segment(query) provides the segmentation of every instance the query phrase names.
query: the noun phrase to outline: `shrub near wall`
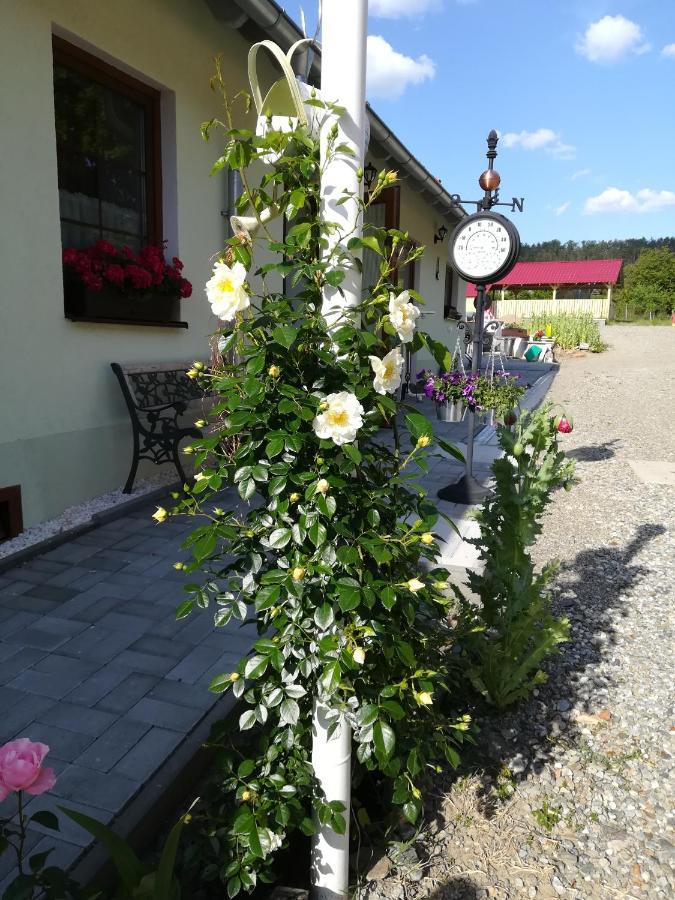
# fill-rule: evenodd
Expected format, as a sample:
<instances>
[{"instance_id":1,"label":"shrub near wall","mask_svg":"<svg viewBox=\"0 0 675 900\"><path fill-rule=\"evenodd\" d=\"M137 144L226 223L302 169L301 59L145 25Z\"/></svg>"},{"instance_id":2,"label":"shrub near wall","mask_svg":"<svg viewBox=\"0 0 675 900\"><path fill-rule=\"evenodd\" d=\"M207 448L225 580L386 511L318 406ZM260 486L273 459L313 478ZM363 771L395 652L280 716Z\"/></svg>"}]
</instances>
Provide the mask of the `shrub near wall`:
<instances>
[{"instance_id":1,"label":"shrub near wall","mask_svg":"<svg viewBox=\"0 0 675 900\"><path fill-rule=\"evenodd\" d=\"M284 241L273 240L262 225L255 240L245 233L230 240L206 288L213 310L222 321L219 343L224 359L211 372L198 365L189 373L220 398L212 414L213 434L191 447L199 470L190 498L177 509L201 521L188 542L194 560L183 566L191 575L179 618L210 607L217 624L255 619L260 635L251 653L212 681L212 691L232 690L241 703L238 730L260 734L243 752L223 742L220 801L193 813L194 829L202 833L201 870L224 884L230 897L271 879L274 853L287 845L292 831L314 832L312 813L339 833L346 826L340 802L326 803L314 779L311 758L312 700L328 705L335 728L343 715L353 730L356 769L379 775L382 795L414 823L421 813L425 773L447 761L454 765L470 724L452 700L446 571L432 566L438 550L433 530L439 514L415 482L414 466L426 470L425 455L435 440L431 423L412 408L406 416L406 436L399 435L395 394L401 382L405 346L432 351L439 365L449 365L449 352L415 328L422 297L396 287L396 272L421 254L401 231L368 227L363 237L345 234L330 256L326 248L336 226L319 218L320 151L305 129L261 138L232 127L226 100L225 151L217 165L240 170L245 188L239 212L276 207L288 219ZM364 247L380 257L380 279L354 313L329 323L322 314L323 286L338 287ZM213 508L209 497L231 482L250 505L242 512ZM249 164L272 153L276 159L256 188L249 181ZM266 279L273 272L285 275L293 297L268 289ZM382 172L368 202L396 180L396 173ZM268 247L277 261L254 268L260 245ZM385 425L392 427L393 449L374 439ZM344 153L331 137L328 153Z\"/></svg>"}]
</instances>

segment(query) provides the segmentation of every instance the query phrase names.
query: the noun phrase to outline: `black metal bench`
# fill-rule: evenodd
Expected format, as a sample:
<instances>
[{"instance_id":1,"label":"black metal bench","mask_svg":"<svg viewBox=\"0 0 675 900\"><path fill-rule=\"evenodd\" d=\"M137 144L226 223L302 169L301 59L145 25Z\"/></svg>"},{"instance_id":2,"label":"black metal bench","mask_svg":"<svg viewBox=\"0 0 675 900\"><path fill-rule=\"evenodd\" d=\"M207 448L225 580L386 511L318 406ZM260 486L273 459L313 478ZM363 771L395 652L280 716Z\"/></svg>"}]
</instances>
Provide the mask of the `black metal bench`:
<instances>
[{"instance_id":1,"label":"black metal bench","mask_svg":"<svg viewBox=\"0 0 675 900\"><path fill-rule=\"evenodd\" d=\"M179 443L186 438L199 438L203 433L196 427L181 427L179 419L192 405L198 413L198 401L206 399L204 393L197 383L185 375L191 364L121 365L113 362L110 366L118 379L131 419L133 436L133 457L130 471L123 492L131 494L140 459L148 459L158 465L167 462L173 462L183 485L186 481L186 476L179 456Z\"/></svg>"}]
</instances>

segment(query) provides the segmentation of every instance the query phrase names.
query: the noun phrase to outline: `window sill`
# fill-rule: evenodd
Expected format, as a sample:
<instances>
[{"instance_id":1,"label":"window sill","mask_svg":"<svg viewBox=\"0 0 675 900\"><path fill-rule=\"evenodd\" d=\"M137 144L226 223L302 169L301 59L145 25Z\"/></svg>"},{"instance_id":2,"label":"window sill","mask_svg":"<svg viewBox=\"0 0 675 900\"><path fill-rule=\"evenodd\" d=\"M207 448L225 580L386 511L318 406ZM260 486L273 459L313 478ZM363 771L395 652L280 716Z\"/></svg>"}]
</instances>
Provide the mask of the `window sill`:
<instances>
[{"instance_id":1,"label":"window sill","mask_svg":"<svg viewBox=\"0 0 675 900\"><path fill-rule=\"evenodd\" d=\"M187 321L164 321L122 318L87 316L80 316L66 315L67 320L74 322L101 324L126 325L177 328L182 328L187 329L189 326Z\"/></svg>"}]
</instances>

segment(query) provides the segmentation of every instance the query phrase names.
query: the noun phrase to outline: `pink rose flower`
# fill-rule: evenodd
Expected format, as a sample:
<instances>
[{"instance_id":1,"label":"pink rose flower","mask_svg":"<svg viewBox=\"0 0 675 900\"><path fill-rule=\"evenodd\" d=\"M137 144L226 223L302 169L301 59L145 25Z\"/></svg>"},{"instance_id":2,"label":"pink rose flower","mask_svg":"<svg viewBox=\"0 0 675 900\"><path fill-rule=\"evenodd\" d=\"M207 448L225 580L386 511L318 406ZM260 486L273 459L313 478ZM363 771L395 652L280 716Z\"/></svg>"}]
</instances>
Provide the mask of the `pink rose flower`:
<instances>
[{"instance_id":1,"label":"pink rose flower","mask_svg":"<svg viewBox=\"0 0 675 900\"><path fill-rule=\"evenodd\" d=\"M0 802L4 801L10 792L24 791L32 795L39 795L51 789L54 785L56 780L53 769L49 768L42 768L42 763L50 748L45 744L38 742L33 742L26 738L21 738L9 742L0 748Z\"/></svg>"}]
</instances>

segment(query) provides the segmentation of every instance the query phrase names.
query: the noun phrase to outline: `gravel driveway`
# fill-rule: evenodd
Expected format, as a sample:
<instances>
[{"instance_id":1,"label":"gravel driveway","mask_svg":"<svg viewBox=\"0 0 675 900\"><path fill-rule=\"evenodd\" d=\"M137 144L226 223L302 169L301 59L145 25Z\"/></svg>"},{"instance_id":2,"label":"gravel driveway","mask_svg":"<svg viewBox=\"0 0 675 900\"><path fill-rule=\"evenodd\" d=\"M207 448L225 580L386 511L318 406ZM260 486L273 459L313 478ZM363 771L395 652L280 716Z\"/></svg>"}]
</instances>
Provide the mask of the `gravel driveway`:
<instances>
[{"instance_id":1,"label":"gravel driveway","mask_svg":"<svg viewBox=\"0 0 675 900\"><path fill-rule=\"evenodd\" d=\"M579 485L556 496L535 552L539 564L556 557L562 562L555 590L555 608L571 620L571 638L549 667L549 683L514 713L482 723L480 771L438 786L437 815L390 869L391 876L364 893L363 897L422 898L634 898L675 896L672 811L675 794L673 693L675 521L675 327L616 326L606 330L607 353L565 357L549 395L575 418L574 433L564 437L564 449L578 460ZM630 464L644 460L672 465L650 470L671 484L643 483Z\"/></svg>"}]
</instances>

